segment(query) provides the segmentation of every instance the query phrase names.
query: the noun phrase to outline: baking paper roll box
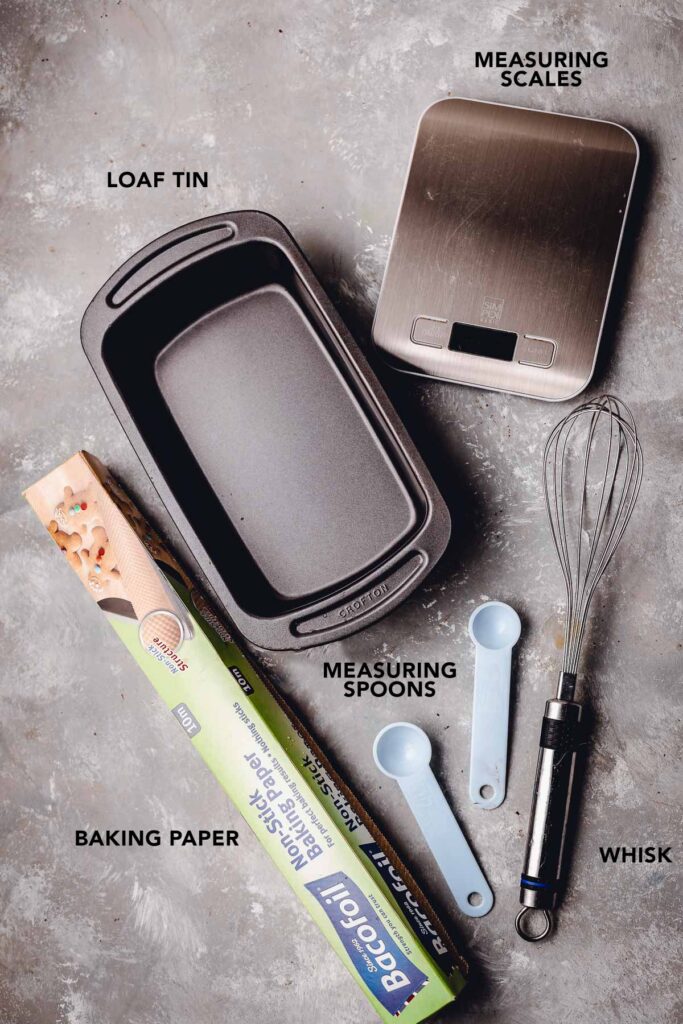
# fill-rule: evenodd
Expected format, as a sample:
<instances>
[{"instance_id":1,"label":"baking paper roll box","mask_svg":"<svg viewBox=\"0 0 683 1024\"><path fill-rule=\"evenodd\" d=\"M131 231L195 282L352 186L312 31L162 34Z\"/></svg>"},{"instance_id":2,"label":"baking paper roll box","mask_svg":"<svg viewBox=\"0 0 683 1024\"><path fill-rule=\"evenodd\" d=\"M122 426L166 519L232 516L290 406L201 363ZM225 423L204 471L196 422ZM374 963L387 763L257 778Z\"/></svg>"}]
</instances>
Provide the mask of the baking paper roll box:
<instances>
[{"instance_id":1,"label":"baking paper roll box","mask_svg":"<svg viewBox=\"0 0 683 1024\"><path fill-rule=\"evenodd\" d=\"M30 488L24 494L53 539L199 753L346 966L382 1020L418 1024L455 999L465 983L467 966L406 869L309 735L270 684L256 670L170 554L99 460L81 451Z\"/></svg>"}]
</instances>

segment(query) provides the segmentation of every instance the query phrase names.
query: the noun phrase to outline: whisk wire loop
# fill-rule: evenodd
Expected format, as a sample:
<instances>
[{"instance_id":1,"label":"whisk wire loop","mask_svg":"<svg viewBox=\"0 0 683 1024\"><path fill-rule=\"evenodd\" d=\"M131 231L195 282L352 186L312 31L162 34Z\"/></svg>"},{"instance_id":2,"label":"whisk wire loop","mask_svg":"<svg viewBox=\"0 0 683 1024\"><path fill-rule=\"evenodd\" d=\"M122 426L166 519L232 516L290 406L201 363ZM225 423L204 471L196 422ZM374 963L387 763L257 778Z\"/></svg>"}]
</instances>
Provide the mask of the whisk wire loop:
<instances>
[{"instance_id":1,"label":"whisk wire loop","mask_svg":"<svg viewBox=\"0 0 683 1024\"><path fill-rule=\"evenodd\" d=\"M632 414L620 400L610 395L603 395L576 408L555 426L546 443L543 462L544 496L554 543L565 582L567 605L565 623L563 672L576 675L591 601L598 583L604 573L629 522L641 483L643 462L642 451Z\"/></svg>"}]
</instances>

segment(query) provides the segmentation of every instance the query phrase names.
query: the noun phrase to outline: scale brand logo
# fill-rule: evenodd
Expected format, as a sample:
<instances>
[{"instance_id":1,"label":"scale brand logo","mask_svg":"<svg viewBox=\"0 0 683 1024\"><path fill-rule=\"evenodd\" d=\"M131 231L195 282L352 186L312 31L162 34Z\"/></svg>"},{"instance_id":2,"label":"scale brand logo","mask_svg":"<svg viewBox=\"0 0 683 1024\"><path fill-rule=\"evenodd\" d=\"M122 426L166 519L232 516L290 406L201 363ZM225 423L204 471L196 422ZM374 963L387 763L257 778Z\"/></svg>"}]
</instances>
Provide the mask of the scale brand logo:
<instances>
[{"instance_id":1,"label":"scale brand logo","mask_svg":"<svg viewBox=\"0 0 683 1024\"><path fill-rule=\"evenodd\" d=\"M344 945L359 975L385 1009L397 1017L429 979L405 956L379 919L368 900L353 881L341 871L305 885L323 908Z\"/></svg>"},{"instance_id":2,"label":"scale brand logo","mask_svg":"<svg viewBox=\"0 0 683 1024\"><path fill-rule=\"evenodd\" d=\"M484 296L481 313L482 322L487 324L494 325L499 323L501 319L503 311L504 303L503 299L490 296Z\"/></svg>"}]
</instances>

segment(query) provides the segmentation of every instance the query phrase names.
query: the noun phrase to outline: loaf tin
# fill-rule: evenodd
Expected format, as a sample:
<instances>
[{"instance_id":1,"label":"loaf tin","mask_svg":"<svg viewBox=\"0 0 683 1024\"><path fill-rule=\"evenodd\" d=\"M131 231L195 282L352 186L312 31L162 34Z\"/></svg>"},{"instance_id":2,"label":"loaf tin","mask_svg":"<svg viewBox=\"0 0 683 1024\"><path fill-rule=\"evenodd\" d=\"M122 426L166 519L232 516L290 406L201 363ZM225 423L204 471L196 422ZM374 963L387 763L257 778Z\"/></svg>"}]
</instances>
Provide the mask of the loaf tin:
<instances>
[{"instance_id":1,"label":"loaf tin","mask_svg":"<svg viewBox=\"0 0 683 1024\"><path fill-rule=\"evenodd\" d=\"M91 302L82 321L82 342L87 356L115 412L193 556L201 581L245 638L266 649L299 649L343 638L383 616L416 587L443 552L450 534L449 514L427 470L379 384L287 230L274 217L249 210L210 217L179 228L150 243L115 272Z\"/></svg>"}]
</instances>

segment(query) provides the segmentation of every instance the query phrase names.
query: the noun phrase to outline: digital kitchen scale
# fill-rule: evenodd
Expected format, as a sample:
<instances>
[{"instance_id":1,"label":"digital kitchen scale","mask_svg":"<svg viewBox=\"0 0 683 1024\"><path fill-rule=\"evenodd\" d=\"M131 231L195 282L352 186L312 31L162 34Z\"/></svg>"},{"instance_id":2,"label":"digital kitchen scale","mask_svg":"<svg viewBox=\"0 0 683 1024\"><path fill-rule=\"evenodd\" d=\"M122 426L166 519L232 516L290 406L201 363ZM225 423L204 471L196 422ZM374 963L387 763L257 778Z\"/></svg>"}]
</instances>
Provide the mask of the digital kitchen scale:
<instances>
[{"instance_id":1,"label":"digital kitchen scale","mask_svg":"<svg viewBox=\"0 0 683 1024\"><path fill-rule=\"evenodd\" d=\"M554 401L568 399L582 391L592 376L638 159L638 146L630 131L614 123L464 99L447 99L430 106L421 119L373 327L374 341L396 367L406 371L470 385Z\"/></svg>"}]
</instances>

